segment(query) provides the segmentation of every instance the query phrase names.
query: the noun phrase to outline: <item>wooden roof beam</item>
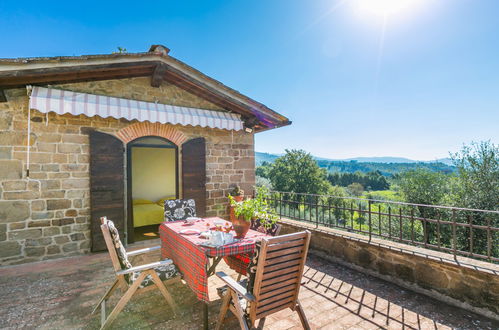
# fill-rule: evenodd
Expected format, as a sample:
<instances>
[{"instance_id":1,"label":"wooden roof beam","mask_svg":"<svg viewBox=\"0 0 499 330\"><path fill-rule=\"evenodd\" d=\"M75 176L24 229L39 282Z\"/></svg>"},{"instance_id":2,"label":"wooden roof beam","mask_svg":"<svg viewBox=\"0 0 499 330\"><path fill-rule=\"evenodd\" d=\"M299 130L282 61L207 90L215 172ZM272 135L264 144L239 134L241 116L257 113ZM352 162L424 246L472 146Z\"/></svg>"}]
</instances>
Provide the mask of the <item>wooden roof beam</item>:
<instances>
[{"instance_id":1,"label":"wooden roof beam","mask_svg":"<svg viewBox=\"0 0 499 330\"><path fill-rule=\"evenodd\" d=\"M0 103L5 102L7 102L7 99L5 95L4 90L0 89Z\"/></svg>"},{"instance_id":2,"label":"wooden roof beam","mask_svg":"<svg viewBox=\"0 0 499 330\"><path fill-rule=\"evenodd\" d=\"M160 64L157 64L152 74L151 81L151 86L156 88L160 86L164 79L164 77L168 69L167 65L163 63L158 63Z\"/></svg>"},{"instance_id":3,"label":"wooden roof beam","mask_svg":"<svg viewBox=\"0 0 499 330\"><path fill-rule=\"evenodd\" d=\"M8 84L3 84L0 77L0 88L7 89L16 88L20 88L30 84L40 84L44 85L47 84L51 85L55 84L72 83L116 79L121 79L135 77L141 77L148 76L152 73L150 69L128 69L128 70L104 73L94 72L82 72L69 75L51 75L32 77L28 79L24 77L14 78L10 80Z\"/></svg>"},{"instance_id":4,"label":"wooden roof beam","mask_svg":"<svg viewBox=\"0 0 499 330\"><path fill-rule=\"evenodd\" d=\"M139 75L150 75L154 67L152 63L146 65L142 62L130 62L128 63L123 63L99 65L84 65L59 68L50 68L6 71L0 72L0 87L7 88L16 88L27 84L36 83L47 83L47 84L59 82L71 81L78 82L76 81L96 80L115 79L116 76L125 78L128 75L136 76Z\"/></svg>"}]
</instances>

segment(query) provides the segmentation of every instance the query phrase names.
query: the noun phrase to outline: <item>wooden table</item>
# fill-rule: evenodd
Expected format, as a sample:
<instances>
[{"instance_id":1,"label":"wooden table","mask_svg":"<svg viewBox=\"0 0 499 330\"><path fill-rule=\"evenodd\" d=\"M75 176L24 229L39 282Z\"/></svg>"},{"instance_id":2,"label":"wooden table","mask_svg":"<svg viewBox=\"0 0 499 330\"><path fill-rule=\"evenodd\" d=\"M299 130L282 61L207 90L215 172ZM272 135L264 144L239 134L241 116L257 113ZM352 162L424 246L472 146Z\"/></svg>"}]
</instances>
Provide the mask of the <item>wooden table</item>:
<instances>
[{"instance_id":1,"label":"wooden table","mask_svg":"<svg viewBox=\"0 0 499 330\"><path fill-rule=\"evenodd\" d=\"M204 319L204 328L208 329L208 305L209 301L208 288L208 277L214 274L216 267L223 257L245 253L253 253L256 241L269 236L263 233L251 230L247 234L245 238L235 243L216 248L204 247L199 244L207 241L197 235L189 235L181 234L180 231L184 229L197 229L202 232L207 230L213 226L213 220L223 220L216 217L205 218L191 225L187 226L183 221L165 222L160 225L159 230L161 241L161 252L162 258L171 258L175 264L183 275L183 279L196 295L198 299L204 303L203 309Z\"/></svg>"}]
</instances>

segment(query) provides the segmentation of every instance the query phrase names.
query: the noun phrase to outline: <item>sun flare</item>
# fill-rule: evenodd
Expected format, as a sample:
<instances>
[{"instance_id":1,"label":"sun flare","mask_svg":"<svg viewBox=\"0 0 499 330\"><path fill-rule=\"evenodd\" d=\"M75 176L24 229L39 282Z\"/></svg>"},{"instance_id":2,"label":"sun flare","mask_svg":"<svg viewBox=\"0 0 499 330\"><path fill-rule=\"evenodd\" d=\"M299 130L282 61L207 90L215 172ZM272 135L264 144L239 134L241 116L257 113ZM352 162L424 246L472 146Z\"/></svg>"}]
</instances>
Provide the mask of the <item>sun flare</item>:
<instances>
[{"instance_id":1,"label":"sun flare","mask_svg":"<svg viewBox=\"0 0 499 330\"><path fill-rule=\"evenodd\" d=\"M358 0L358 4L359 8L363 11L369 12L373 14L383 16L387 16L410 10L416 6L420 2L424 0Z\"/></svg>"}]
</instances>

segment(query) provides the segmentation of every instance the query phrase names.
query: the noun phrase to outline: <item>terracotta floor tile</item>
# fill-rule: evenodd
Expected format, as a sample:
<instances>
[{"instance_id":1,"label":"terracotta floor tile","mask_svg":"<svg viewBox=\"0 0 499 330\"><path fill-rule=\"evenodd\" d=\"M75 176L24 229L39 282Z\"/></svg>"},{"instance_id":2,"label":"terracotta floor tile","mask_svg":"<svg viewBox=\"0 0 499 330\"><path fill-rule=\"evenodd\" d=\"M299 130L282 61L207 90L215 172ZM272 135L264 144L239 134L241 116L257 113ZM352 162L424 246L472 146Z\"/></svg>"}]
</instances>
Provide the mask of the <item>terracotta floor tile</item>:
<instances>
[{"instance_id":1,"label":"terracotta floor tile","mask_svg":"<svg viewBox=\"0 0 499 330\"><path fill-rule=\"evenodd\" d=\"M312 329L425 329L494 329L499 328L498 323L469 312L412 292L392 284L310 255L305 269L304 282L299 297ZM0 328L12 329L16 328L63 329L99 329L100 314L91 315L91 310L113 281L112 267L107 253L96 254L0 268ZM152 292L133 298L114 323L113 329L199 329L202 322L201 305L188 287L179 283L169 288L178 303L182 313L175 318L159 292ZM297 313L290 310L285 310L268 317L264 329L300 329L301 325ZM214 275L209 280L211 302L209 308L210 327L214 329L220 306L220 301L215 289L223 283ZM238 321L232 317L224 323L224 329L238 329ZM158 260L158 254L140 259L142 263ZM229 274L236 275L222 262L218 267ZM119 295L115 295L108 301L111 307L118 301ZM141 247L159 242L141 243Z\"/></svg>"}]
</instances>

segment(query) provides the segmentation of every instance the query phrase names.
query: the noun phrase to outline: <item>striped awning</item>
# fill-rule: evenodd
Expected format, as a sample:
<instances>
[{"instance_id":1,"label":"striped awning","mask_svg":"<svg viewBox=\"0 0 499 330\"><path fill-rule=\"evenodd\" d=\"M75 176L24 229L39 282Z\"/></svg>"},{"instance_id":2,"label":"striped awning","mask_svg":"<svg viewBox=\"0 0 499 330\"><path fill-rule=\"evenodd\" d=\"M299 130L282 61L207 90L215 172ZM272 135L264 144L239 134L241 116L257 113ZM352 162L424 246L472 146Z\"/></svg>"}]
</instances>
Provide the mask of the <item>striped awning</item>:
<instances>
[{"instance_id":1,"label":"striped awning","mask_svg":"<svg viewBox=\"0 0 499 330\"><path fill-rule=\"evenodd\" d=\"M44 113L53 112L60 114L70 113L74 115L99 116L104 118L111 117L118 119L123 118L129 120L148 121L152 123L165 123L196 126L207 127L231 130L243 130L243 123L239 115L233 113L185 107L126 99L106 96L82 93L35 86L32 89L29 101L30 108Z\"/></svg>"}]
</instances>

